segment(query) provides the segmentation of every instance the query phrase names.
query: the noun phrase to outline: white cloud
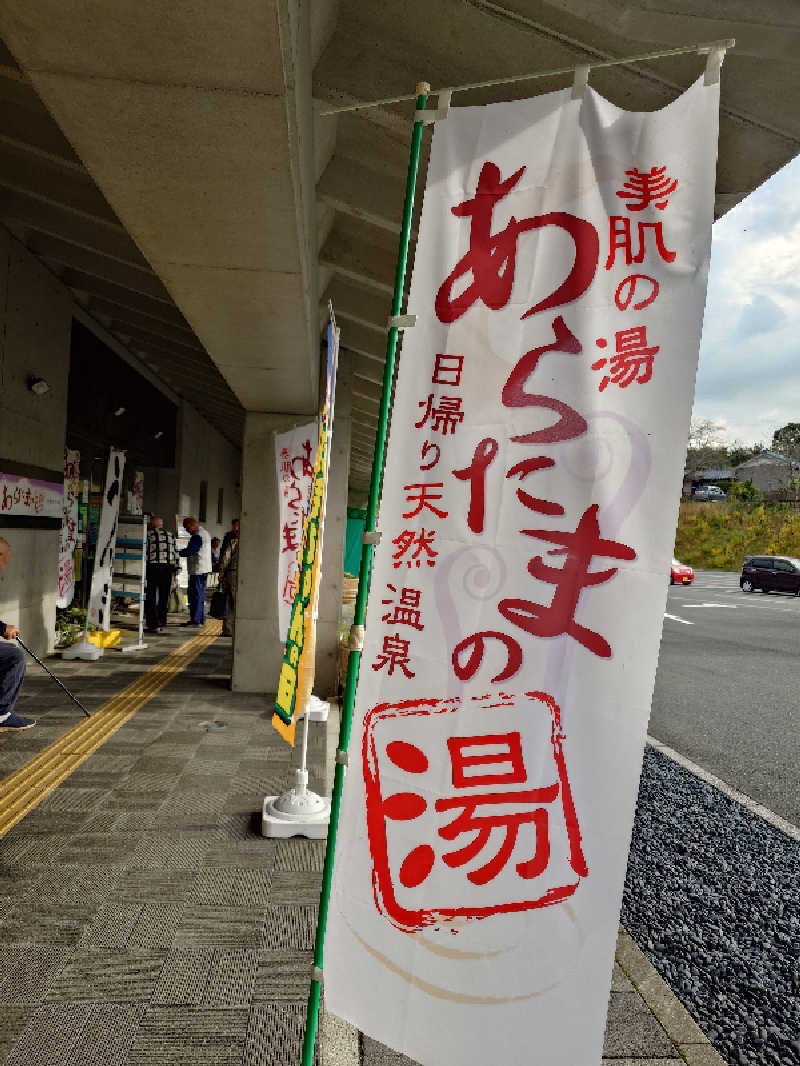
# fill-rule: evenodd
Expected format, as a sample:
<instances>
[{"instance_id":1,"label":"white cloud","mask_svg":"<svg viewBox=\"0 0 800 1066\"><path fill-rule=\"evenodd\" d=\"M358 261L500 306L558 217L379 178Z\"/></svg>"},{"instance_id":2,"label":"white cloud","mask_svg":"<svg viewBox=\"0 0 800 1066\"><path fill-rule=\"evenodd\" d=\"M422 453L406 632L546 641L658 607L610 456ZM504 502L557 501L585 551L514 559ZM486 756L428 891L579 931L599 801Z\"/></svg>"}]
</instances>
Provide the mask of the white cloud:
<instances>
[{"instance_id":1,"label":"white cloud","mask_svg":"<svg viewBox=\"0 0 800 1066\"><path fill-rule=\"evenodd\" d=\"M800 421L800 376L797 372L800 343L800 206L795 191L800 185L800 157L789 164L715 224L708 295L693 417L725 420L728 439L770 442L774 430L789 421Z\"/></svg>"}]
</instances>

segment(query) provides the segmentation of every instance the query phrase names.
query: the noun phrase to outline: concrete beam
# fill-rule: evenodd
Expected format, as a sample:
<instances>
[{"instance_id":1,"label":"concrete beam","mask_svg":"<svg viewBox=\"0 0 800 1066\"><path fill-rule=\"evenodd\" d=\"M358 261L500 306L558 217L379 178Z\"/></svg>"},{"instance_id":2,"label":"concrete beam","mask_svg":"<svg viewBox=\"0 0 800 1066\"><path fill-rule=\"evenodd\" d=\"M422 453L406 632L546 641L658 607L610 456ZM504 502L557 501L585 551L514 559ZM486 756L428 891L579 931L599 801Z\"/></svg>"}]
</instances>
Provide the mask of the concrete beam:
<instances>
[{"instance_id":1,"label":"concrete beam","mask_svg":"<svg viewBox=\"0 0 800 1066\"><path fill-rule=\"evenodd\" d=\"M335 275L365 287L374 292L392 295L396 258L396 251L371 243L368 234L344 228L338 219L320 254L321 263L331 268ZM373 233L380 232L376 227L370 227Z\"/></svg>"},{"instance_id":2,"label":"concrete beam","mask_svg":"<svg viewBox=\"0 0 800 1066\"><path fill-rule=\"evenodd\" d=\"M114 223L118 221L108 204L88 175L50 163L37 156L0 141L0 184L2 188L16 190L37 196L41 200L58 205L71 211L78 211L87 216Z\"/></svg>"},{"instance_id":3,"label":"concrete beam","mask_svg":"<svg viewBox=\"0 0 800 1066\"><path fill-rule=\"evenodd\" d=\"M68 206L46 202L26 191L0 188L0 220L10 228L16 221L26 229L50 235L84 248L144 270L152 270L120 223L90 218L75 212Z\"/></svg>"},{"instance_id":4,"label":"concrete beam","mask_svg":"<svg viewBox=\"0 0 800 1066\"><path fill-rule=\"evenodd\" d=\"M374 291L335 276L326 289L323 301L326 305L328 299L332 300L337 317L380 332L384 338L384 350L388 317L391 311L391 297L378 295Z\"/></svg>"},{"instance_id":5,"label":"concrete beam","mask_svg":"<svg viewBox=\"0 0 800 1066\"><path fill-rule=\"evenodd\" d=\"M317 198L341 213L366 222L396 235L400 233L405 190L405 183L401 180L392 180L381 174L372 172L364 166L363 161L334 157L325 171L317 187Z\"/></svg>"},{"instance_id":6,"label":"concrete beam","mask_svg":"<svg viewBox=\"0 0 800 1066\"><path fill-rule=\"evenodd\" d=\"M170 308L174 307L170 295L149 267L142 269L122 263L117 260L68 242L51 235L33 231L28 233L25 243L31 252L41 259L71 268L82 275L95 278L136 294L168 304Z\"/></svg>"}]
</instances>

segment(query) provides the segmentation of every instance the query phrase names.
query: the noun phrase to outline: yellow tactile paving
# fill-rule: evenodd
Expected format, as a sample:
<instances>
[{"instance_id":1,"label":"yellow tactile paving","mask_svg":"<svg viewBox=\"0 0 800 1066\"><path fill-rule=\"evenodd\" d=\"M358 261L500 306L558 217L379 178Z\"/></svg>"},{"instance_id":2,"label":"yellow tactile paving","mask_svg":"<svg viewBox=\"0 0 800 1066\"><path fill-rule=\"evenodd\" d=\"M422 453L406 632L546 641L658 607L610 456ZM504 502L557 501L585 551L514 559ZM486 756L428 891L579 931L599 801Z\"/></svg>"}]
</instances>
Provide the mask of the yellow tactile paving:
<instances>
[{"instance_id":1,"label":"yellow tactile paving","mask_svg":"<svg viewBox=\"0 0 800 1066\"><path fill-rule=\"evenodd\" d=\"M42 801L48 793L63 781L177 674L181 671L218 636L221 630L221 622L209 620L202 631L175 650L93 713L90 718L82 720L13 774L0 781L0 838L4 835Z\"/></svg>"}]
</instances>

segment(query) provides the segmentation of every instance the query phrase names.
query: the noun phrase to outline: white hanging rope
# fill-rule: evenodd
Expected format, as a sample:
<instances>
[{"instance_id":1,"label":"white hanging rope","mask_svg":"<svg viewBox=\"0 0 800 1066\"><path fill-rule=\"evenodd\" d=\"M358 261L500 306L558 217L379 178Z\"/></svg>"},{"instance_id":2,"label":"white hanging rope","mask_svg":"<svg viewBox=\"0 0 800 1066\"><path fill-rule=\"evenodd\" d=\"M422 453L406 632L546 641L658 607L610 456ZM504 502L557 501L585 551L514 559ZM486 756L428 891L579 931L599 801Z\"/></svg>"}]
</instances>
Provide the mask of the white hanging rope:
<instances>
[{"instance_id":1,"label":"white hanging rope","mask_svg":"<svg viewBox=\"0 0 800 1066\"><path fill-rule=\"evenodd\" d=\"M611 60L598 60L589 64L580 64L539 72L487 80L432 90L429 95L449 94L516 83L525 81L570 74L574 76L576 70L581 68L596 69L639 63L677 55L698 54L718 55L735 46L735 39L727 39L718 41L680 47ZM319 112L320 116L325 116L379 107L392 104L416 100L414 93L366 102L330 107Z\"/></svg>"}]
</instances>

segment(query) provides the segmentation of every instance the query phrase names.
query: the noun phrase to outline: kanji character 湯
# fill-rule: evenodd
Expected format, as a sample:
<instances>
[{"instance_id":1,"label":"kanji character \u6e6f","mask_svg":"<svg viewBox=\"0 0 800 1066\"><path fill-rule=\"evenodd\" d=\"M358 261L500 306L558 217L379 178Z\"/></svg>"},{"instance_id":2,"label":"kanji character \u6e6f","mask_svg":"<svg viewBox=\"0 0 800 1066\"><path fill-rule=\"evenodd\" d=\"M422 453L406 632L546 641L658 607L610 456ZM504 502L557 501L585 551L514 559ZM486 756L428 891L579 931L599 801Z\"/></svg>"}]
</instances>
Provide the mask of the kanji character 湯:
<instances>
[{"instance_id":1,"label":"kanji character \u6e6f","mask_svg":"<svg viewBox=\"0 0 800 1066\"><path fill-rule=\"evenodd\" d=\"M592 370L600 370L610 363L608 372L604 375L597 389L602 392L609 383L625 388L634 382L646 384L652 377L654 356L659 350L659 346L647 347L646 327L635 327L630 329L615 332L616 354L609 359L596 360L592 365ZM605 347L606 341L600 337L596 342L599 347Z\"/></svg>"}]
</instances>

